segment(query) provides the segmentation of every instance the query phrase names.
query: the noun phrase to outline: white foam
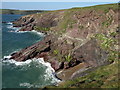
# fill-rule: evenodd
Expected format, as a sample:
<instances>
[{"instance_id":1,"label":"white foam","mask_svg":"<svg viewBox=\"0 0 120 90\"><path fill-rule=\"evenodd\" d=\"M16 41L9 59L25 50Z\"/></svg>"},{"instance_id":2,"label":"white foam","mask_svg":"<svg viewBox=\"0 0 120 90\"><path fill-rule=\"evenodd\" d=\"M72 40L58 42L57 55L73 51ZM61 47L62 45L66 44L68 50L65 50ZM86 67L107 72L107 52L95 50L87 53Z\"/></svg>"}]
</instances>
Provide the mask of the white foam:
<instances>
[{"instance_id":1,"label":"white foam","mask_svg":"<svg viewBox=\"0 0 120 90\"><path fill-rule=\"evenodd\" d=\"M5 56L2 58L7 58L8 59L12 57L10 56Z\"/></svg>"},{"instance_id":2,"label":"white foam","mask_svg":"<svg viewBox=\"0 0 120 90\"><path fill-rule=\"evenodd\" d=\"M7 28L10 29L17 31L22 28L20 27L13 27L13 25L7 25Z\"/></svg>"},{"instance_id":3,"label":"white foam","mask_svg":"<svg viewBox=\"0 0 120 90\"><path fill-rule=\"evenodd\" d=\"M30 32L35 33L41 36L45 36L45 34L34 30L30 31L18 31L22 28L20 27L13 27L13 25L10 21L9 23L6 24L8 24L7 27L9 29L15 30L16 33L25 33Z\"/></svg>"},{"instance_id":4,"label":"white foam","mask_svg":"<svg viewBox=\"0 0 120 90\"><path fill-rule=\"evenodd\" d=\"M42 36L45 36L45 34L34 30L30 31L38 34Z\"/></svg>"},{"instance_id":5,"label":"white foam","mask_svg":"<svg viewBox=\"0 0 120 90\"><path fill-rule=\"evenodd\" d=\"M44 76L46 81L50 79L51 77L52 79L51 83L53 83L57 82L57 83L61 81L56 78L54 78L56 77L52 74L55 73L55 70L52 68L50 63L48 62L44 62L44 59L42 57L40 61L39 59L39 62L47 67L46 71L45 72L46 74Z\"/></svg>"},{"instance_id":6,"label":"white foam","mask_svg":"<svg viewBox=\"0 0 120 90\"><path fill-rule=\"evenodd\" d=\"M45 34L40 32L38 32L34 30L30 31L16 31L16 33L25 33L30 32L35 33L41 36L45 36Z\"/></svg>"},{"instance_id":7,"label":"white foam","mask_svg":"<svg viewBox=\"0 0 120 90\"><path fill-rule=\"evenodd\" d=\"M50 63L49 62L45 62L43 58L37 58L39 59L34 58L33 59L29 61L30 60L26 60L28 61L24 64L26 64L30 63L30 61L34 61L39 63L47 67L45 71L44 77L45 81L50 80L51 80L51 83L55 84L53 83L57 83L62 82L56 78L54 78L56 77L52 74L55 73L55 70L52 68ZM35 84L35 85L28 83L21 83L20 86L25 86L29 88L32 87L39 88L40 87L39 84ZM20 65L20 63L18 64L15 62L17 66L18 65ZM22 62L21 65L24 65ZM41 82L40 81L40 83L41 83Z\"/></svg>"},{"instance_id":8,"label":"white foam","mask_svg":"<svg viewBox=\"0 0 120 90\"><path fill-rule=\"evenodd\" d=\"M11 25L14 23L9 22L6 24Z\"/></svg>"},{"instance_id":9,"label":"white foam","mask_svg":"<svg viewBox=\"0 0 120 90\"><path fill-rule=\"evenodd\" d=\"M30 88L34 86L34 85L31 84L26 82L27 83L20 83L20 86L22 86Z\"/></svg>"},{"instance_id":10,"label":"white foam","mask_svg":"<svg viewBox=\"0 0 120 90\"><path fill-rule=\"evenodd\" d=\"M10 63L11 64L15 64L17 66L21 66L26 65L30 66L28 65L32 62L36 62L39 64L35 66L40 67L41 67L41 64L47 67L45 70L45 73L43 77L45 80L46 81L51 80L52 85L53 84L57 83L56 84L60 82L62 82L56 78L53 74L54 72L55 74L55 70L52 68L50 63L49 62L45 62L43 58L37 58L39 59L34 58L32 59L30 59L23 62L19 62L12 59L10 60L4 60L1 62L7 62L9 64ZM32 84L25 82L26 83L22 82L24 83L20 83L20 86L24 86L30 88L31 87L35 87L38 88L39 86L39 84L36 85L36 86L33 84ZM9 58L11 56L5 56ZM40 83L41 83L41 82L40 81ZM35 86L33 86L33 85L34 85Z\"/></svg>"},{"instance_id":11,"label":"white foam","mask_svg":"<svg viewBox=\"0 0 120 90\"><path fill-rule=\"evenodd\" d=\"M22 49L16 49L18 50L14 51L7 56L4 56L3 59L10 59L12 57L11 54L15 53L21 50ZM8 52L8 51L7 50L7 52Z\"/></svg>"},{"instance_id":12,"label":"white foam","mask_svg":"<svg viewBox=\"0 0 120 90\"><path fill-rule=\"evenodd\" d=\"M17 30L16 33L22 33L31 32L29 31L21 31Z\"/></svg>"},{"instance_id":13,"label":"white foam","mask_svg":"<svg viewBox=\"0 0 120 90\"><path fill-rule=\"evenodd\" d=\"M9 22L8 24L7 22L7 28L10 29L17 31L22 28L20 27L13 27L13 23Z\"/></svg>"},{"instance_id":14,"label":"white foam","mask_svg":"<svg viewBox=\"0 0 120 90\"><path fill-rule=\"evenodd\" d=\"M8 30L9 29L13 28L13 26L11 25L7 25Z\"/></svg>"},{"instance_id":15,"label":"white foam","mask_svg":"<svg viewBox=\"0 0 120 90\"><path fill-rule=\"evenodd\" d=\"M8 60L3 60L3 62L8 62L9 63L17 65L15 66L26 65L32 62L32 60L27 60L23 62L19 62L12 59ZM9 56L4 56L7 57L9 58Z\"/></svg>"}]
</instances>

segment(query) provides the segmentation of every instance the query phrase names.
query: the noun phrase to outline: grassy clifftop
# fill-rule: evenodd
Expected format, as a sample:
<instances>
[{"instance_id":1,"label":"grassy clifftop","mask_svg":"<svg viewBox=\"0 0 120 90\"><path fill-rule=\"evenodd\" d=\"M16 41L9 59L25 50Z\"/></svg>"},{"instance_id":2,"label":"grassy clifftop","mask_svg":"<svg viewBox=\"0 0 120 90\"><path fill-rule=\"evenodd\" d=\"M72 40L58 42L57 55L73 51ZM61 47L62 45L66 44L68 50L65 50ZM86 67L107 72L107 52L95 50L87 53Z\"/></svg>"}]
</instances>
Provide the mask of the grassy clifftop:
<instances>
[{"instance_id":1,"label":"grassy clifftop","mask_svg":"<svg viewBox=\"0 0 120 90\"><path fill-rule=\"evenodd\" d=\"M43 12L43 10L18 10L6 9L0 9L0 14L15 14L26 15L30 14L39 13Z\"/></svg>"}]
</instances>

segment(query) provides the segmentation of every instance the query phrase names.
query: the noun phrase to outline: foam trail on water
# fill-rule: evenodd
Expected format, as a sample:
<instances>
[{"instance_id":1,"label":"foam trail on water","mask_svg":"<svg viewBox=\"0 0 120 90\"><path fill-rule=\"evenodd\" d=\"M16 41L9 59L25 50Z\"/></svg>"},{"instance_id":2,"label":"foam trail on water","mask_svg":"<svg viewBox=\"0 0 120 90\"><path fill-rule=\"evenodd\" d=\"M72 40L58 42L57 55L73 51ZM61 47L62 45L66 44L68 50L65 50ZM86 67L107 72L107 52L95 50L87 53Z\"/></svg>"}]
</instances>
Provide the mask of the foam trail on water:
<instances>
[{"instance_id":1,"label":"foam trail on water","mask_svg":"<svg viewBox=\"0 0 120 90\"><path fill-rule=\"evenodd\" d=\"M41 73L40 76L38 79L38 82L37 83L33 83L25 81L21 83L19 83L19 86L22 87L28 87L28 88L32 87L39 88L37 87L42 87L40 84L44 82L46 82L50 81L50 83L48 84L47 82L46 86L47 85L56 84L61 81L59 80L52 74L55 73L55 70L52 68L50 63L46 62L45 62L43 58L37 58L39 59L33 58L34 59L30 59L23 62L19 62L12 59L5 60L1 61L5 64L11 65L15 65L16 66L11 68L19 67L23 67L20 69L24 71L27 70L29 70L29 66L30 68L32 64L33 65L32 67L34 67L34 64L36 68L40 69L38 68L43 66L46 67L46 68L42 77L43 79L44 77L44 81L43 82L39 81L39 78L41 78ZM4 58L9 58L10 56L7 57L7 56ZM33 64L31 63L35 63Z\"/></svg>"},{"instance_id":2,"label":"foam trail on water","mask_svg":"<svg viewBox=\"0 0 120 90\"><path fill-rule=\"evenodd\" d=\"M14 23L9 22L6 24L11 25Z\"/></svg>"},{"instance_id":3,"label":"foam trail on water","mask_svg":"<svg viewBox=\"0 0 120 90\"><path fill-rule=\"evenodd\" d=\"M8 30L9 29L12 29L14 27L11 25L7 25Z\"/></svg>"},{"instance_id":4,"label":"foam trail on water","mask_svg":"<svg viewBox=\"0 0 120 90\"><path fill-rule=\"evenodd\" d=\"M12 59L10 60L3 60L3 62L7 62L11 64L15 64L17 66L29 64L29 63L33 61L29 60L28 60L24 62L18 62ZM8 55L8 57L9 57L9 56Z\"/></svg>"},{"instance_id":5,"label":"foam trail on water","mask_svg":"<svg viewBox=\"0 0 120 90\"><path fill-rule=\"evenodd\" d=\"M16 31L16 33L27 33L27 32L31 33L35 33L41 36L45 36L45 34L40 32L38 32L34 30L30 31Z\"/></svg>"},{"instance_id":6,"label":"foam trail on water","mask_svg":"<svg viewBox=\"0 0 120 90\"><path fill-rule=\"evenodd\" d=\"M24 83L20 83L20 86L24 86L30 88L35 86L27 82Z\"/></svg>"},{"instance_id":7,"label":"foam trail on water","mask_svg":"<svg viewBox=\"0 0 120 90\"><path fill-rule=\"evenodd\" d=\"M40 35L45 36L45 34L34 30L31 31Z\"/></svg>"},{"instance_id":8,"label":"foam trail on water","mask_svg":"<svg viewBox=\"0 0 120 90\"><path fill-rule=\"evenodd\" d=\"M13 23L9 22L8 24L7 22L7 28L9 29L16 30L13 32L20 33L25 33L30 32L35 33L42 36L45 36L45 34L40 32L34 31L36 30L28 31L18 31L22 28L20 27L13 27ZM11 31L10 30L10 32L11 32Z\"/></svg>"}]
</instances>

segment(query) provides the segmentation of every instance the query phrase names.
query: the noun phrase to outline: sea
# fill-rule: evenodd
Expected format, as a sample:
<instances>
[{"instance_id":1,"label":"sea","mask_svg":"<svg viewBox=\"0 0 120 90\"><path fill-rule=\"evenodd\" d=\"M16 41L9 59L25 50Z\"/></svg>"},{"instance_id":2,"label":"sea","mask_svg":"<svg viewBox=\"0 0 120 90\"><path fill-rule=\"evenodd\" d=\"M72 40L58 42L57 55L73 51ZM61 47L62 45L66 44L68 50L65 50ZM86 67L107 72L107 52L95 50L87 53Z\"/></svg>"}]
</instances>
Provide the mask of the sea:
<instances>
[{"instance_id":1,"label":"sea","mask_svg":"<svg viewBox=\"0 0 120 90\"><path fill-rule=\"evenodd\" d=\"M42 58L37 59L35 58L27 60L23 62L18 62L12 59L9 59L11 54L20 50L24 48L32 45L43 39L45 36L44 34L36 32L37 31L21 32L16 32L21 28L15 27L13 27L13 25L11 22L16 20L20 18L23 15L21 15L3 14L2 17L2 23L3 21L1 28L2 26L2 37L1 36L0 38L2 38L2 55L0 57L2 64L2 88L41 88L50 85L56 85L56 84L61 81L57 79L54 75L55 71L54 70L48 62L44 62L44 59Z\"/></svg>"}]
</instances>

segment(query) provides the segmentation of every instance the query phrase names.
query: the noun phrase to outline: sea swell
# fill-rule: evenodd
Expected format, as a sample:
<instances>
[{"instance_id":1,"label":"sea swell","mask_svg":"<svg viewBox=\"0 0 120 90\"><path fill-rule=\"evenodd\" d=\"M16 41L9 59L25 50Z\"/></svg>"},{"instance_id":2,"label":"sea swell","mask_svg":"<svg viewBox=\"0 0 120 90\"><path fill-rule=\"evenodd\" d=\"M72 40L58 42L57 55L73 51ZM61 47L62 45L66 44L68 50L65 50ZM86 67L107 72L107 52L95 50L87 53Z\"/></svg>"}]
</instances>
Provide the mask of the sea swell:
<instances>
[{"instance_id":1,"label":"sea swell","mask_svg":"<svg viewBox=\"0 0 120 90\"><path fill-rule=\"evenodd\" d=\"M19 62L9 58L12 56L8 54L9 56L2 55L4 56L2 60L1 58L2 66L2 76L3 74L2 87L5 88L40 88L48 85L52 85L56 84L55 85L61 81L55 77L55 70L52 68L50 63L46 62L45 62L43 58L35 58L27 60L23 62ZM8 28L3 30L6 30L3 32L7 32L7 34L13 35L15 33L17 36L22 35L24 35L21 33L25 33L25 35L31 34L31 36L36 36L36 33L38 37L39 36L44 37L46 35L40 32L34 31L36 30L28 31L18 31L22 28L20 27L15 27L14 28L13 23L9 22L7 23L5 23L5 28ZM19 49L19 48L17 49L16 47L15 51L18 51ZM38 41L37 39L36 43ZM40 39L39 40L40 42ZM11 48L12 50L12 47Z\"/></svg>"},{"instance_id":2,"label":"sea swell","mask_svg":"<svg viewBox=\"0 0 120 90\"><path fill-rule=\"evenodd\" d=\"M2 87L5 88L39 88L43 87L47 85L51 85L56 84L61 81L59 80L54 76L55 72L56 71L52 68L50 63L44 61L43 58L35 58L27 60L23 62L19 62L12 59L10 59L11 55L7 56L4 56L2 60L1 58L2 63L3 71L2 69L3 73L3 82ZM30 31L20 31L18 30L22 28L20 27L13 27L13 24L9 22L10 23L6 23L6 27L8 28L8 31L6 32L22 34L23 33L28 33L34 35L36 34L42 36L42 37L46 36L42 33L38 32L34 30ZM19 49L17 50L16 48L15 52L19 50Z\"/></svg>"},{"instance_id":3,"label":"sea swell","mask_svg":"<svg viewBox=\"0 0 120 90\"><path fill-rule=\"evenodd\" d=\"M23 88L38 88L43 87L47 85L51 85L56 84L61 81L59 80L55 77L53 73L55 73L54 69L52 68L50 63L44 61L43 58L37 58L39 59L34 58L32 59L30 59L23 62L19 62L12 59L10 60L11 59L2 60L3 65L3 69L5 69L6 71L6 69L10 70L9 73L9 79L11 80L13 79L17 81L16 83L16 87ZM9 85L4 86L4 84L9 84L9 80L8 83L4 82L3 83L3 87L11 88L14 85L9 86L11 85ZM6 79L4 80L3 78L3 81L6 81ZM3 74L4 76L4 72L5 72L4 70ZM10 57L9 55L8 58ZM18 77L20 76L21 78ZM8 80L8 77L7 78ZM20 79L22 80L19 80Z\"/></svg>"}]
</instances>

